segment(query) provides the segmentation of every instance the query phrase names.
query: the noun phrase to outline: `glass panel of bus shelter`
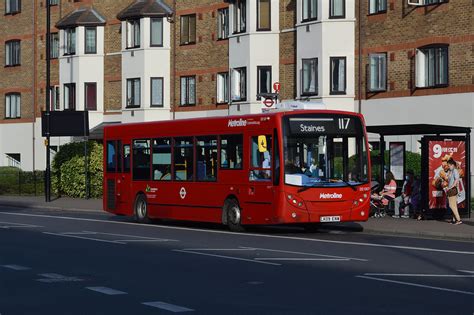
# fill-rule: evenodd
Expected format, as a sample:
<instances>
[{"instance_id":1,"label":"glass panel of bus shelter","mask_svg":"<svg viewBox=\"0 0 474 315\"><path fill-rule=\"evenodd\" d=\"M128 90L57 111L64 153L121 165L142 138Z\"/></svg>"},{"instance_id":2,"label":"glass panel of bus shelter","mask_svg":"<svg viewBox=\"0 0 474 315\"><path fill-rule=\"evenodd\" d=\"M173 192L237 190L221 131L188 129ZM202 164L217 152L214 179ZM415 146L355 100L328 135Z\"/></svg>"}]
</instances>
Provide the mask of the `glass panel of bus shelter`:
<instances>
[{"instance_id":1,"label":"glass panel of bus shelter","mask_svg":"<svg viewBox=\"0 0 474 315\"><path fill-rule=\"evenodd\" d=\"M198 181L217 181L217 137L213 136L209 136L207 137L198 137L196 141L196 154L197 164L196 168L197 178Z\"/></svg>"},{"instance_id":2,"label":"glass panel of bus shelter","mask_svg":"<svg viewBox=\"0 0 474 315\"><path fill-rule=\"evenodd\" d=\"M133 140L133 180L150 180L150 140L146 139L139 140Z\"/></svg>"},{"instance_id":3,"label":"glass panel of bus shelter","mask_svg":"<svg viewBox=\"0 0 474 315\"><path fill-rule=\"evenodd\" d=\"M341 131L337 129L338 120L330 118L313 123L310 119L298 118L298 124L286 129L287 135L284 140L285 154L285 183L298 186L328 186L357 185L368 181L368 163L367 152L361 124L354 121L350 120L357 126ZM306 128L306 123L311 127L311 123L315 126L319 124L319 131L315 128ZM339 127L348 127L341 123ZM331 126L332 122L336 127Z\"/></svg>"},{"instance_id":4,"label":"glass panel of bus shelter","mask_svg":"<svg viewBox=\"0 0 474 315\"><path fill-rule=\"evenodd\" d=\"M107 172L112 173L112 172L116 172L117 161L116 156L116 141L107 141Z\"/></svg>"},{"instance_id":5,"label":"glass panel of bus shelter","mask_svg":"<svg viewBox=\"0 0 474 315\"><path fill-rule=\"evenodd\" d=\"M153 149L152 162L152 168L153 180L162 181L167 181L171 180L171 158L172 142L171 138L162 138L160 139L154 139L152 149Z\"/></svg>"},{"instance_id":6,"label":"glass panel of bus shelter","mask_svg":"<svg viewBox=\"0 0 474 315\"><path fill-rule=\"evenodd\" d=\"M225 135L221 137L221 163L220 167L223 169L242 169L243 144L243 135Z\"/></svg>"},{"instance_id":7,"label":"glass panel of bus shelter","mask_svg":"<svg viewBox=\"0 0 474 315\"><path fill-rule=\"evenodd\" d=\"M249 178L249 180L253 181L264 180L270 180L272 173L271 161L272 153L272 136L268 135L263 135L259 136L255 136L251 138L251 168Z\"/></svg>"},{"instance_id":8,"label":"glass panel of bus shelter","mask_svg":"<svg viewBox=\"0 0 474 315\"><path fill-rule=\"evenodd\" d=\"M174 161L174 177L176 181L193 181L193 164L194 156L193 149L194 147L193 142L193 138L189 137L190 138L175 138Z\"/></svg>"}]
</instances>

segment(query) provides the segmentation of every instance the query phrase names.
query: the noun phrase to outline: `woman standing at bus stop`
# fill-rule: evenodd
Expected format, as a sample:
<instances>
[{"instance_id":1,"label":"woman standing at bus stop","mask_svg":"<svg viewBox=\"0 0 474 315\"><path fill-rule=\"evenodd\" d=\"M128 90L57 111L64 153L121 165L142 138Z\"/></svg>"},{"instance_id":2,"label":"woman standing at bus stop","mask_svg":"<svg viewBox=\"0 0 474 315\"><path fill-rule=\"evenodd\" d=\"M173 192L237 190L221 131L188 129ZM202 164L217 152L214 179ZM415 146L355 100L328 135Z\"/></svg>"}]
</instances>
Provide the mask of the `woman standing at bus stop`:
<instances>
[{"instance_id":1,"label":"woman standing at bus stop","mask_svg":"<svg viewBox=\"0 0 474 315\"><path fill-rule=\"evenodd\" d=\"M451 208L453 215L452 223L457 225L462 224L459 213L457 205L458 189L458 185L460 177L459 173L456 167L457 165L456 161L452 158L447 161L449 167L448 178L448 184L446 192L448 199L450 209Z\"/></svg>"}]
</instances>

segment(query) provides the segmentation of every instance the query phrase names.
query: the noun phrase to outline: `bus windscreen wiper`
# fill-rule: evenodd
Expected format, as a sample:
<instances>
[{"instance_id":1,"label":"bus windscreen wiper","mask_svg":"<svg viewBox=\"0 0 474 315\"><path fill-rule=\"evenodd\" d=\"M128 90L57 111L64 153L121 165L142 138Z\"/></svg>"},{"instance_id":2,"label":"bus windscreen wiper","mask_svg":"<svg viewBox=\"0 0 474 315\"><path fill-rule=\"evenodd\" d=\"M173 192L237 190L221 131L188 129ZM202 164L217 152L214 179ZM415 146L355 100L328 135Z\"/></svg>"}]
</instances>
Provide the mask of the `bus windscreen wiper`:
<instances>
[{"instance_id":1,"label":"bus windscreen wiper","mask_svg":"<svg viewBox=\"0 0 474 315\"><path fill-rule=\"evenodd\" d=\"M342 180L343 183L347 184L347 186L351 187L351 189L355 191L357 190L356 186L351 184L347 181L346 180Z\"/></svg>"}]
</instances>

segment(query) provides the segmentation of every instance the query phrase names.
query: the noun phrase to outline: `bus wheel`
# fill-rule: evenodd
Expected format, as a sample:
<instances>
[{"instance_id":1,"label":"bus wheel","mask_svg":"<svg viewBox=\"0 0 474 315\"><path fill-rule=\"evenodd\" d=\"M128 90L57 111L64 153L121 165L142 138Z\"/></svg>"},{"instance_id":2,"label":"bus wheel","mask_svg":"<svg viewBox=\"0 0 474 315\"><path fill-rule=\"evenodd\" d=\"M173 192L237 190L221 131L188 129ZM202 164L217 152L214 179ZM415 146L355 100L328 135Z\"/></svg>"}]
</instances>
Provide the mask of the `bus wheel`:
<instances>
[{"instance_id":1,"label":"bus wheel","mask_svg":"<svg viewBox=\"0 0 474 315\"><path fill-rule=\"evenodd\" d=\"M134 217L137 222L142 223L149 223L147 202L145 197L143 194L139 194L136 198L134 206Z\"/></svg>"},{"instance_id":2,"label":"bus wheel","mask_svg":"<svg viewBox=\"0 0 474 315\"><path fill-rule=\"evenodd\" d=\"M230 230L234 232L244 232L245 228L241 225L241 209L238 203L235 199L229 199L225 201L224 209L226 214L227 220L227 226L228 224Z\"/></svg>"}]
</instances>

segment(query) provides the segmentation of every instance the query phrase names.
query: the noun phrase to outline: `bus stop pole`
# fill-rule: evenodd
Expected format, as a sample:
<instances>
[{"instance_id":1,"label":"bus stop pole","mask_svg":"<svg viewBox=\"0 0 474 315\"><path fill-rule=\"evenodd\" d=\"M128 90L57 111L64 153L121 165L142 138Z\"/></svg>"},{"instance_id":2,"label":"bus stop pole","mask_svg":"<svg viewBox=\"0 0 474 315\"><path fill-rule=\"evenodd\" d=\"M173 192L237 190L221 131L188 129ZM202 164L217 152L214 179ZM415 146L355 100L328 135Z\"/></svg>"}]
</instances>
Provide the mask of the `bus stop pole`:
<instances>
[{"instance_id":1,"label":"bus stop pole","mask_svg":"<svg viewBox=\"0 0 474 315\"><path fill-rule=\"evenodd\" d=\"M472 180L471 171L471 155L470 157L471 149L471 140L470 131L466 133L466 157L465 162L466 160L466 173L468 174L465 174L466 182L465 193L466 191L466 204L468 211L468 218L471 218L471 183L472 185L471 178Z\"/></svg>"},{"instance_id":2,"label":"bus stop pole","mask_svg":"<svg viewBox=\"0 0 474 315\"><path fill-rule=\"evenodd\" d=\"M385 144L384 135L381 134L380 139L380 178L382 187L383 187L385 180Z\"/></svg>"},{"instance_id":3,"label":"bus stop pole","mask_svg":"<svg viewBox=\"0 0 474 315\"><path fill-rule=\"evenodd\" d=\"M46 161L45 184L45 201L50 203L51 199L51 187L50 148L50 42L51 34L50 30L51 18L50 5L48 0L46 3L46 94L46 114L47 124L46 147Z\"/></svg>"}]
</instances>

